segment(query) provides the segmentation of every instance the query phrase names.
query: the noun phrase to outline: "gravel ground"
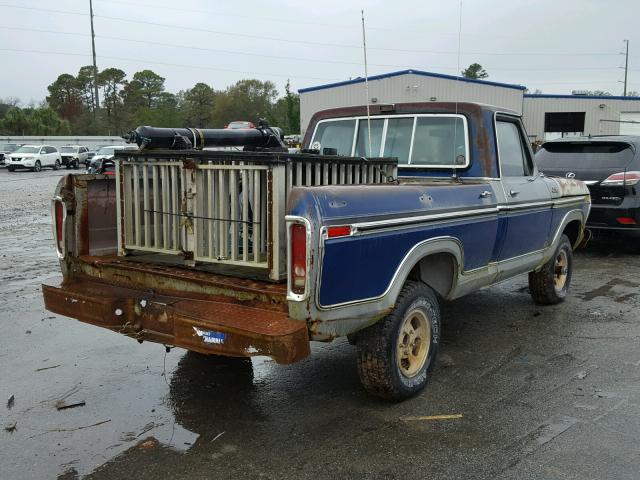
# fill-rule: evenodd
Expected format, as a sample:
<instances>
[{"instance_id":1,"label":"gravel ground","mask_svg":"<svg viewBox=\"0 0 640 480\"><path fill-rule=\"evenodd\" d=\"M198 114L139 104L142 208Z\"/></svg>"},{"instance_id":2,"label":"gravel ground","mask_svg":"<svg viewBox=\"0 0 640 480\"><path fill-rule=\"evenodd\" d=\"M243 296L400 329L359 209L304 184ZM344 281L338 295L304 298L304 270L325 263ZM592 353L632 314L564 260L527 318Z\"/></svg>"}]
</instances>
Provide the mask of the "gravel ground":
<instances>
[{"instance_id":1,"label":"gravel ground","mask_svg":"<svg viewBox=\"0 0 640 480\"><path fill-rule=\"evenodd\" d=\"M0 313L0 418L4 427L16 426L14 431L0 430L1 479L248 478L299 479L371 478L594 479L637 479L640 468L640 255L629 254L617 243L599 243L577 253L571 298L561 305L543 308L532 304L524 275L443 306L444 329L441 356L427 388L420 396L396 405L368 396L358 384L353 347L343 340L314 346L312 357L291 366L280 366L262 358L243 363L218 362L176 349L165 355L163 346L138 343L114 333L48 313L43 308L39 284L44 279L58 274L50 226L49 199L62 172L12 173L0 169L0 237L3 243L0 277L4 299ZM461 418L428 421L408 417L461 413ZM85 402L85 406L57 411L55 404L62 398L68 403ZM3 404L12 395L12 409Z\"/></svg>"}]
</instances>

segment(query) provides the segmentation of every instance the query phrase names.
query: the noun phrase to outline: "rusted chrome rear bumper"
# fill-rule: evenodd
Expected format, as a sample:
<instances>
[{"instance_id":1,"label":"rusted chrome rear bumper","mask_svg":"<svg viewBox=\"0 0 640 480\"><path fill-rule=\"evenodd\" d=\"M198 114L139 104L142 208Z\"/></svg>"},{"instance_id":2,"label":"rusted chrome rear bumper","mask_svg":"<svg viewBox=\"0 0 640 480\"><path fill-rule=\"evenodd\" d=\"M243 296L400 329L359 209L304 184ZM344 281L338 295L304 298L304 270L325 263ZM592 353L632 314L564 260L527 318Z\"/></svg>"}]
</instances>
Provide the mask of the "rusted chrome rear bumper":
<instances>
[{"instance_id":1,"label":"rusted chrome rear bumper","mask_svg":"<svg viewBox=\"0 0 640 480\"><path fill-rule=\"evenodd\" d=\"M244 356L263 355L272 357L276 362L284 364L293 363L306 357L310 354L307 323L290 319L285 312L233 303L157 295L146 291L120 287L86 279L65 281L61 278L54 278L42 284L45 306L49 311L118 332L141 341L150 341L204 353L228 356Z\"/></svg>"}]
</instances>

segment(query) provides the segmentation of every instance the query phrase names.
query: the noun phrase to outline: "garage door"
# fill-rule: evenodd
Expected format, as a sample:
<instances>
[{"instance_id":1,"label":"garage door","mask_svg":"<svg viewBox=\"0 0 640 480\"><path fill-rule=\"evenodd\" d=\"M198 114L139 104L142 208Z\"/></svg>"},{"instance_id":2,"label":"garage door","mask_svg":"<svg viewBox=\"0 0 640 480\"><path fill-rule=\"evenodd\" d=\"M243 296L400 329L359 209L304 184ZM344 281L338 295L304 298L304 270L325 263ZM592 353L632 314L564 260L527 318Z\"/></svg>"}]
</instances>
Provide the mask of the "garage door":
<instances>
[{"instance_id":1,"label":"garage door","mask_svg":"<svg viewBox=\"0 0 640 480\"><path fill-rule=\"evenodd\" d=\"M620 135L640 135L640 112L621 112L620 117L621 122L620 125Z\"/></svg>"}]
</instances>

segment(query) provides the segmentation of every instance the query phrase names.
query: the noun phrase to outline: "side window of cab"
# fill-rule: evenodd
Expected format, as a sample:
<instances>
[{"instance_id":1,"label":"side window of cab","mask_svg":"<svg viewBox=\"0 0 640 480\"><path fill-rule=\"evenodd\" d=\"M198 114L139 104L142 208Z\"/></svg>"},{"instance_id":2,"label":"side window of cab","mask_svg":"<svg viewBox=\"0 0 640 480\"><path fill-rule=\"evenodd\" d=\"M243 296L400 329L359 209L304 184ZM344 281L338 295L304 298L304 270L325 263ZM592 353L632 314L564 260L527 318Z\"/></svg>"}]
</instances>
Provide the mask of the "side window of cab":
<instances>
[{"instance_id":1,"label":"side window of cab","mask_svg":"<svg viewBox=\"0 0 640 480\"><path fill-rule=\"evenodd\" d=\"M496 130L498 149L498 154L500 159L501 173L503 177L513 177L532 176L534 171L533 161L526 145L523 133L519 123L516 119L498 118L496 125Z\"/></svg>"}]
</instances>

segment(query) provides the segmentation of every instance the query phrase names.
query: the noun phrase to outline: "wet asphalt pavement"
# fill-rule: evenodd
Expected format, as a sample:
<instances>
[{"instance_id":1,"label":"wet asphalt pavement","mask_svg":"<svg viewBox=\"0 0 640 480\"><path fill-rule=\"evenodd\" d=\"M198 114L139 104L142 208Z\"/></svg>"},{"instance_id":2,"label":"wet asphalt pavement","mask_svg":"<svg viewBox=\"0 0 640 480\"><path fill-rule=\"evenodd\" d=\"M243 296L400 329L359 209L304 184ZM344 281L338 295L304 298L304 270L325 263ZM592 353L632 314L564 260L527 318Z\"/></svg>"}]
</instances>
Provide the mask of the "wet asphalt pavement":
<instances>
[{"instance_id":1,"label":"wet asphalt pavement","mask_svg":"<svg viewBox=\"0 0 640 480\"><path fill-rule=\"evenodd\" d=\"M0 169L0 285L4 295L0 315L0 477L4 479L119 479L336 478L640 479L640 255L629 253L619 244L598 243L576 254L572 296L561 306L536 307L527 292L526 275L443 306L444 331L441 355L427 388L420 396L396 405L368 396L358 382L354 350L345 340L314 345L312 356L296 365L280 366L263 357L244 362L222 362L176 349L165 355L162 345L137 343L123 336L44 311L39 283L59 273L51 238L49 200L61 172L10 173ZM427 420L414 417L461 413L462 418ZM57 411L56 401L86 404ZM13 394L12 409L4 403ZM13 433L3 429L16 423Z\"/></svg>"}]
</instances>

